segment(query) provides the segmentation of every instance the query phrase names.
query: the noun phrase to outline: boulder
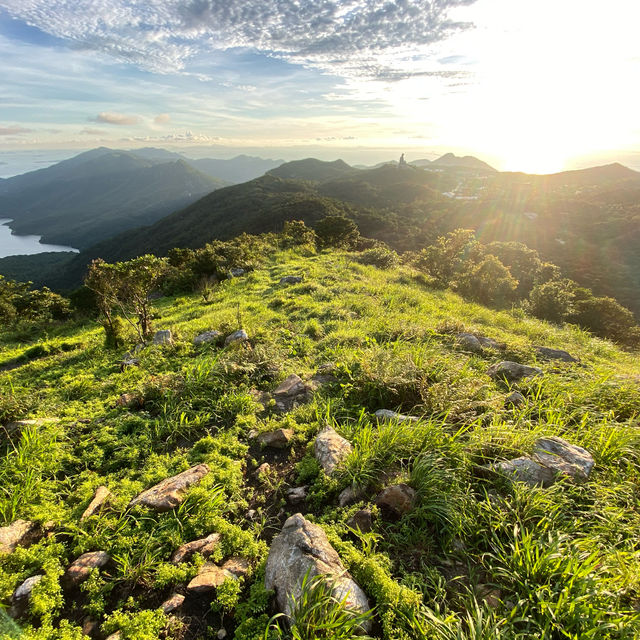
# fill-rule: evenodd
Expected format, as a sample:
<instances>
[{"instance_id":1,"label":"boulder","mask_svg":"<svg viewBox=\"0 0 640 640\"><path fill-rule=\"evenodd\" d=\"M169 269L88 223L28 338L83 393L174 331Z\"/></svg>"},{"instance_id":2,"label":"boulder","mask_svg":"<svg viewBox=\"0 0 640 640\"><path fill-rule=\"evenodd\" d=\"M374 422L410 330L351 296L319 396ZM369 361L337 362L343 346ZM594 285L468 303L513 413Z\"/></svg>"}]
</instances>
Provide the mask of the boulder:
<instances>
[{"instance_id":1,"label":"boulder","mask_svg":"<svg viewBox=\"0 0 640 640\"><path fill-rule=\"evenodd\" d=\"M565 350L557 349L541 346L536 346L535 349L538 354L539 355L544 358L554 360L560 360L566 362L577 362L579 361Z\"/></svg>"},{"instance_id":2,"label":"boulder","mask_svg":"<svg viewBox=\"0 0 640 640\"><path fill-rule=\"evenodd\" d=\"M523 394L517 391L513 391L505 400L505 405L508 406L520 407L526 403L526 399Z\"/></svg>"},{"instance_id":3,"label":"boulder","mask_svg":"<svg viewBox=\"0 0 640 640\"><path fill-rule=\"evenodd\" d=\"M291 615L292 599L300 599L303 579L308 574L310 578L320 575L325 576L328 580L335 598L340 601L346 598L346 605L351 609L364 613L370 609L366 595L346 570L337 553L330 544L322 528L310 522L299 513L287 518L282 530L273 540L266 564L265 577L265 588L275 590L277 602L280 610L286 615ZM367 631L370 625L363 629Z\"/></svg>"},{"instance_id":4,"label":"boulder","mask_svg":"<svg viewBox=\"0 0 640 640\"><path fill-rule=\"evenodd\" d=\"M174 476L166 479L135 497L129 504L130 507L138 505L146 506L159 511L167 511L176 507L182 503L189 487L200 482L210 471L209 467L205 464L200 464Z\"/></svg>"},{"instance_id":5,"label":"boulder","mask_svg":"<svg viewBox=\"0 0 640 640\"><path fill-rule=\"evenodd\" d=\"M382 512L387 518L396 519L408 513L414 508L416 499L416 494L415 490L406 484L401 484L393 485L386 488L381 491L376 498L375 502Z\"/></svg>"},{"instance_id":6,"label":"boulder","mask_svg":"<svg viewBox=\"0 0 640 640\"><path fill-rule=\"evenodd\" d=\"M68 568L64 576L66 583L70 586L74 587L88 579L93 569L100 568L107 564L110 559L109 554L104 551L86 552L76 559Z\"/></svg>"},{"instance_id":7,"label":"boulder","mask_svg":"<svg viewBox=\"0 0 640 640\"><path fill-rule=\"evenodd\" d=\"M353 449L351 444L341 436L331 427L326 427L317 435L314 446L315 457L327 475L331 475L348 456Z\"/></svg>"},{"instance_id":8,"label":"boulder","mask_svg":"<svg viewBox=\"0 0 640 640\"><path fill-rule=\"evenodd\" d=\"M171 560L175 565L188 560L196 552L205 557L209 556L217 547L219 544L221 537L220 533L212 533L207 537L182 544L173 554Z\"/></svg>"},{"instance_id":9,"label":"boulder","mask_svg":"<svg viewBox=\"0 0 640 640\"><path fill-rule=\"evenodd\" d=\"M401 423L404 422L417 422L419 419L416 417L402 414L386 409L379 409L374 414L376 418L380 421L396 421Z\"/></svg>"},{"instance_id":10,"label":"boulder","mask_svg":"<svg viewBox=\"0 0 640 640\"><path fill-rule=\"evenodd\" d=\"M160 605L160 609L166 614L172 613L181 607L185 599L184 595L178 593L174 593Z\"/></svg>"},{"instance_id":11,"label":"boulder","mask_svg":"<svg viewBox=\"0 0 640 640\"><path fill-rule=\"evenodd\" d=\"M286 491L286 498L289 503L293 505L299 504L305 501L307 496L307 486L303 486L299 487L291 488Z\"/></svg>"},{"instance_id":12,"label":"boulder","mask_svg":"<svg viewBox=\"0 0 640 640\"><path fill-rule=\"evenodd\" d=\"M537 485L548 486L552 484L555 476L553 471L528 457L521 457L514 459L500 462L492 466L491 468L509 477L510 479L522 482L532 487Z\"/></svg>"},{"instance_id":13,"label":"boulder","mask_svg":"<svg viewBox=\"0 0 640 640\"><path fill-rule=\"evenodd\" d=\"M250 561L246 558L238 556L234 556L225 561L222 566L222 569L233 576L237 577L237 578L246 576L250 569Z\"/></svg>"},{"instance_id":14,"label":"boulder","mask_svg":"<svg viewBox=\"0 0 640 640\"><path fill-rule=\"evenodd\" d=\"M269 432L264 432L258 435L257 440L261 445L269 447L281 449L289 446L290 442L293 437L294 433L293 429L279 429Z\"/></svg>"},{"instance_id":15,"label":"boulder","mask_svg":"<svg viewBox=\"0 0 640 640\"><path fill-rule=\"evenodd\" d=\"M112 494L106 486L99 486L96 491L92 500L83 513L80 519L82 521L95 514L105 503Z\"/></svg>"},{"instance_id":16,"label":"boulder","mask_svg":"<svg viewBox=\"0 0 640 640\"><path fill-rule=\"evenodd\" d=\"M211 331L206 331L196 336L193 340L193 344L197 346L203 344L207 343L216 342L220 338L222 334L218 331L214 330L209 330Z\"/></svg>"},{"instance_id":17,"label":"boulder","mask_svg":"<svg viewBox=\"0 0 640 640\"><path fill-rule=\"evenodd\" d=\"M279 283L282 284L297 284L302 282L304 277L298 276L288 275L290 276L285 276L280 279Z\"/></svg>"},{"instance_id":18,"label":"boulder","mask_svg":"<svg viewBox=\"0 0 640 640\"><path fill-rule=\"evenodd\" d=\"M338 499L338 503L340 507L344 507L357 501L364 495L364 491L360 488L354 488L353 486L349 486L342 491L339 495Z\"/></svg>"},{"instance_id":19,"label":"boulder","mask_svg":"<svg viewBox=\"0 0 640 640\"><path fill-rule=\"evenodd\" d=\"M464 349L476 353L481 353L483 349L482 345L479 339L474 334L468 333L459 333L456 337L456 341L459 346Z\"/></svg>"},{"instance_id":20,"label":"boulder","mask_svg":"<svg viewBox=\"0 0 640 640\"><path fill-rule=\"evenodd\" d=\"M187 585L187 591L194 593L207 593L212 591L224 583L225 580L231 577L227 572L217 565L209 562L205 562L200 569L198 573Z\"/></svg>"},{"instance_id":21,"label":"boulder","mask_svg":"<svg viewBox=\"0 0 640 640\"><path fill-rule=\"evenodd\" d=\"M591 454L584 448L571 444L559 437L545 437L537 440L534 449L534 459L538 462L557 472L561 473L577 480L583 480L588 478L595 463Z\"/></svg>"},{"instance_id":22,"label":"boulder","mask_svg":"<svg viewBox=\"0 0 640 640\"><path fill-rule=\"evenodd\" d=\"M247 332L243 329L239 329L226 337L224 342L225 346L230 346L228 345L242 343L248 341L248 336Z\"/></svg>"},{"instance_id":23,"label":"boulder","mask_svg":"<svg viewBox=\"0 0 640 640\"><path fill-rule=\"evenodd\" d=\"M153 339L152 344L155 345L173 344L173 338L171 330L160 330L155 333Z\"/></svg>"},{"instance_id":24,"label":"boulder","mask_svg":"<svg viewBox=\"0 0 640 640\"><path fill-rule=\"evenodd\" d=\"M44 575L40 574L28 578L22 582L14 592L12 596L12 606L9 612L12 617L20 617L26 612L32 592L35 587L44 577Z\"/></svg>"},{"instance_id":25,"label":"boulder","mask_svg":"<svg viewBox=\"0 0 640 640\"><path fill-rule=\"evenodd\" d=\"M347 522L347 525L354 529L358 529L364 533L372 531L373 525L373 517L370 509L361 509L354 514Z\"/></svg>"},{"instance_id":26,"label":"boulder","mask_svg":"<svg viewBox=\"0 0 640 640\"><path fill-rule=\"evenodd\" d=\"M504 361L490 366L487 372L489 376L495 379L505 380L510 383L517 382L524 378L531 377L544 374L541 369L509 361Z\"/></svg>"},{"instance_id":27,"label":"boulder","mask_svg":"<svg viewBox=\"0 0 640 640\"><path fill-rule=\"evenodd\" d=\"M278 411L285 412L292 410L296 406L310 401L312 396L311 388L303 382L299 376L295 374L290 374L274 391L274 397Z\"/></svg>"},{"instance_id":28,"label":"boulder","mask_svg":"<svg viewBox=\"0 0 640 640\"><path fill-rule=\"evenodd\" d=\"M12 553L15 549L23 543L35 525L33 522L19 519L7 526L0 528L0 553L8 554Z\"/></svg>"}]
</instances>

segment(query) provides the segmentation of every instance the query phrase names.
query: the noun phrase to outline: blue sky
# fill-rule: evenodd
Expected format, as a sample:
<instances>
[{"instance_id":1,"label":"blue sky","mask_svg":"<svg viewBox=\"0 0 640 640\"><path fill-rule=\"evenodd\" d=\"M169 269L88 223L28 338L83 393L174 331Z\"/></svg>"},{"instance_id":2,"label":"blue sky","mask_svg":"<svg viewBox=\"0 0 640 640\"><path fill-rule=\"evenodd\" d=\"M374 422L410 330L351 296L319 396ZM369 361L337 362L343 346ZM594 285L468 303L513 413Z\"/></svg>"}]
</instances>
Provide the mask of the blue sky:
<instances>
[{"instance_id":1,"label":"blue sky","mask_svg":"<svg viewBox=\"0 0 640 640\"><path fill-rule=\"evenodd\" d=\"M501 168L546 171L611 159L639 163L640 135L640 44L635 31L640 23L640 4L627 0L458 0L105 0L0 0L0 57L3 71L0 89L0 151L36 149L84 149L102 145L128 148L151 145L178 148L193 156L227 156L244 151L288 159L308 155L362 162L379 161L405 150L410 158L431 157L448 150L478 154Z\"/></svg>"}]
</instances>

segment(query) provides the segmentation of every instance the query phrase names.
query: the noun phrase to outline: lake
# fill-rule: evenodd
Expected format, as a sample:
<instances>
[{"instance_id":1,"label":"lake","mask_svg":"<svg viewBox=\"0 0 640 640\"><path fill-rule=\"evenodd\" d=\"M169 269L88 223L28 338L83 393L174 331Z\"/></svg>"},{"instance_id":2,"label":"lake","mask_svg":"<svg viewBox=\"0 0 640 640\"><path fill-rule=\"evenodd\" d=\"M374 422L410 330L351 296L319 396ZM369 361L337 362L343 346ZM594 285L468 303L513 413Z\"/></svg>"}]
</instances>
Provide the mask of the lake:
<instances>
[{"instance_id":1,"label":"lake","mask_svg":"<svg viewBox=\"0 0 640 640\"><path fill-rule=\"evenodd\" d=\"M11 230L7 225L12 220L5 218L0 220L0 258L9 256L18 255L35 254L45 252L55 252L66 251L79 252L75 248L66 246L41 243L40 240L41 236L35 235L12 235Z\"/></svg>"}]
</instances>

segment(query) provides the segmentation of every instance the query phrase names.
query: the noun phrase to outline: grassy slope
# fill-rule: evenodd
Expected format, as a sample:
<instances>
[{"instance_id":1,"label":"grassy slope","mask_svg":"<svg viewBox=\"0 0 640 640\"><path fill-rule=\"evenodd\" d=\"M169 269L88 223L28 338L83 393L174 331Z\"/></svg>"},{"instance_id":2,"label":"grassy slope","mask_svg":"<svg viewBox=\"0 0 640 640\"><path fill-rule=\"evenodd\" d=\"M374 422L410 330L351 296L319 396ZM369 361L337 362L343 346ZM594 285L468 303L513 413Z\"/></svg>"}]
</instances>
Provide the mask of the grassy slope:
<instances>
[{"instance_id":1,"label":"grassy slope","mask_svg":"<svg viewBox=\"0 0 640 640\"><path fill-rule=\"evenodd\" d=\"M46 346L70 349L0 375L0 389L4 416L58 416L62 422L27 431L9 446L0 465L0 516L5 523L19 517L51 523L53 534L3 560L0 572L0 597L4 603L24 578L44 571L48 577L35 590L32 621L59 626L59 615L77 625L89 614L103 622L105 632L122 629L124 638L157 638L165 619L150 611L195 574L201 558L177 568L168 563L177 545L218 530L224 539L215 559L237 554L252 558L254 570L238 594L233 586L219 591L216 599L188 597L182 614L183 630L173 627L168 637L204 637L222 625L237 638L260 638L270 613L260 586L268 544L288 514L301 510L323 524L345 563L376 605L374 636L381 638L632 638L638 631L637 495L640 392L638 359L582 332L470 304L450 293L430 290L409 270L380 271L337 252L307 257L286 253L247 276L222 283L210 305L192 296L158 301L157 328L171 328L177 339L175 346L144 349L140 367L119 372L120 353L104 351L101 329L91 325L62 328L47 339ZM562 482L549 489L532 490L481 478L476 465L528 453L540 434L557 434L592 451L597 464L589 482L577 487ZM354 480L379 485L384 472L395 470L419 492L419 508L395 524L377 519L373 535L354 536L344 522L359 506L337 508L336 494ZM484 373L491 363L506 358L533 364L536 343L568 349L584 366L538 363L547 375L518 386L529 400L523 409L504 409L506 392ZM321 390L313 402L284 417L261 409L249 390L271 390L290 373L310 374L325 362L337 363L338 385ZM201 461L213 469L176 512L158 514L125 506L141 489ZM315 434L328 421L355 445L355 451L337 480L322 477L308 450ZM81 552L106 549L115 560L77 592L62 592L57 575ZM252 338L253 349L191 346L194 335L211 327L229 333L240 324ZM465 328L507 343L506 354L469 355L456 347L452 332ZM291 452L262 451L247 438L250 429L269 430L281 426L296 430ZM369 414L379 408L396 408L425 417L418 425L378 427ZM80 524L78 519L100 484L106 484L116 496L107 511ZM114 406L119 394L132 390L145 395L144 411L132 411ZM307 504L293 508L283 500L286 487L310 484ZM34 346L3 339L0 362L15 360ZM280 276L304 273L302 285L279 286ZM254 470L265 459L272 470L260 480ZM468 616L482 631L474 635L460 620ZM501 601L488 606L481 597L490 592ZM249 507L258 513L252 520L245 517Z\"/></svg>"}]
</instances>

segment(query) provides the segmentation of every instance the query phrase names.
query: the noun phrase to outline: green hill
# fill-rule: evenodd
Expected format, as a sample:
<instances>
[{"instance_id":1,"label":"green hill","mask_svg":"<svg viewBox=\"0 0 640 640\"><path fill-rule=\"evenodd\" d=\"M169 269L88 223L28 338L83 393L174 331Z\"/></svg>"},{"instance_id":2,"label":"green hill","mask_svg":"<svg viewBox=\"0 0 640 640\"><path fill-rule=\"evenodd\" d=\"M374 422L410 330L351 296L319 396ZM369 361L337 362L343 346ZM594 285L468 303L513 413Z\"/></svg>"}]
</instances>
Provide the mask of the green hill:
<instances>
[{"instance_id":1,"label":"green hill","mask_svg":"<svg viewBox=\"0 0 640 640\"><path fill-rule=\"evenodd\" d=\"M156 329L172 331L172 343L137 350L137 365L121 365L133 339L116 352L105 349L102 329L92 320L51 326L36 340L23 332L0 332L0 363L15 368L0 372L0 527L22 520L23 537L0 562L0 601L9 607L13 592L26 580L39 581L29 597L14 601L13 614L30 640L85 638L79 627L91 624L101 638L119 631L121 639L223 637L247 640L291 637L283 630L264 633L278 608L265 586L265 564L288 517L298 512L321 528L300 547L312 559L323 534L372 607L370 635L378 640L580 638L632 639L640 632L638 608L637 482L640 472L640 369L638 358L573 327L560 328L513 311L497 311L466 302L453 293L430 288L428 279L408 267L384 270L361 264L361 254L306 249L266 252L255 271L221 282L209 294L159 298L154 304ZM299 628L317 612L332 625L323 638L356 640L339 602L316 585L297 609ZM130 503L140 492L188 469L201 475L165 510ZM350 443L333 472L324 471L316 457L315 437L329 426ZM529 486L495 470L495 465L522 458L546 473L545 486ZM487 374L492 365L507 360L538 367L542 373L508 384ZM541 452L541 439L552 437L586 449L579 466ZM540 346L567 350L577 362L544 359ZM195 346L194 337L209 329L221 332L219 340ZM249 340L224 346L224 338L242 327ZM99 568L67 570L82 554ZM0 622L2 638L19 636L4 615ZM375 417L380 409L399 411L413 419ZM104 502L82 519L100 486ZM208 538L185 551L182 563L173 556L183 544ZM478 349L462 333L493 340ZM177 606L169 616L158 609L171 597ZM280 284L282 276L303 276L299 284ZM273 394L286 379L288 392Z\"/></svg>"}]
</instances>

